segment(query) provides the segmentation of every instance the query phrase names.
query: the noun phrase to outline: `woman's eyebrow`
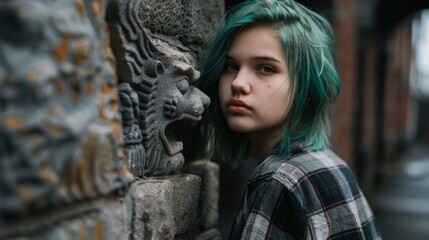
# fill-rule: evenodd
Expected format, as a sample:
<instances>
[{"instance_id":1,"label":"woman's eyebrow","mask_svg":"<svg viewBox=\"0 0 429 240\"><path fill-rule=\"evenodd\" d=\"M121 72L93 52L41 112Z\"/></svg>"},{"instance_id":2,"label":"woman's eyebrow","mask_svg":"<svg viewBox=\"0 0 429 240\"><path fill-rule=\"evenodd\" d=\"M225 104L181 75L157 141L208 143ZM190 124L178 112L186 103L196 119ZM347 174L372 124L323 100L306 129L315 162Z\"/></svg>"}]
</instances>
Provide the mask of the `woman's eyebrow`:
<instances>
[{"instance_id":1,"label":"woman's eyebrow","mask_svg":"<svg viewBox=\"0 0 429 240\"><path fill-rule=\"evenodd\" d=\"M277 59L270 56L254 56L253 59L256 60L263 60L274 61L280 63L281 63L281 61Z\"/></svg>"},{"instance_id":2,"label":"woman's eyebrow","mask_svg":"<svg viewBox=\"0 0 429 240\"><path fill-rule=\"evenodd\" d=\"M281 63L281 61L273 57L269 56L255 56L251 58L254 60L260 60L258 61L265 60L272 61L276 62ZM236 58L232 57L234 56L228 55L224 58L227 60L235 60Z\"/></svg>"}]
</instances>

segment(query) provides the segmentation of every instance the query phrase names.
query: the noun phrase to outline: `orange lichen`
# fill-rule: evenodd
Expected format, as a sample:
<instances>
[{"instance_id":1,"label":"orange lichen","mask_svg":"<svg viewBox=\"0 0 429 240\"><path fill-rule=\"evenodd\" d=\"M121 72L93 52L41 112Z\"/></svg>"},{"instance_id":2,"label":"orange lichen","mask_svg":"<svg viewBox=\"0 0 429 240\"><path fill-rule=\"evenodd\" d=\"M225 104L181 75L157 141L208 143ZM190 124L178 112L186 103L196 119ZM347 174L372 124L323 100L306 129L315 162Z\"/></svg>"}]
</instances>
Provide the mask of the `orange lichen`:
<instances>
[{"instance_id":1,"label":"orange lichen","mask_svg":"<svg viewBox=\"0 0 429 240\"><path fill-rule=\"evenodd\" d=\"M94 86L92 82L88 81L86 84L86 91L88 95L92 96L94 93Z\"/></svg>"},{"instance_id":2,"label":"orange lichen","mask_svg":"<svg viewBox=\"0 0 429 240\"><path fill-rule=\"evenodd\" d=\"M59 78L55 78L54 81L54 86L57 93L57 94L62 95L64 92L64 87L62 82Z\"/></svg>"},{"instance_id":3,"label":"orange lichen","mask_svg":"<svg viewBox=\"0 0 429 240\"><path fill-rule=\"evenodd\" d=\"M116 141L118 142L122 140L123 136L123 134L122 127L120 122L116 120L113 120L111 124L112 133L115 140Z\"/></svg>"},{"instance_id":4,"label":"orange lichen","mask_svg":"<svg viewBox=\"0 0 429 240\"><path fill-rule=\"evenodd\" d=\"M40 155L43 150L44 149L40 146L36 146L38 147L34 147L31 151L31 156L33 159Z\"/></svg>"},{"instance_id":5,"label":"orange lichen","mask_svg":"<svg viewBox=\"0 0 429 240\"><path fill-rule=\"evenodd\" d=\"M112 92L116 90L117 89L113 86L111 87L105 84L102 84L101 89L103 95L107 95L112 93Z\"/></svg>"},{"instance_id":6,"label":"orange lichen","mask_svg":"<svg viewBox=\"0 0 429 240\"><path fill-rule=\"evenodd\" d=\"M73 59L75 64L80 64L84 61L90 57L91 53L91 48L88 42L83 39L77 42L74 53L74 57Z\"/></svg>"},{"instance_id":7,"label":"orange lichen","mask_svg":"<svg viewBox=\"0 0 429 240\"><path fill-rule=\"evenodd\" d=\"M95 4L96 3L93 3L90 8L90 10L93 16L98 16L99 12Z\"/></svg>"},{"instance_id":8,"label":"orange lichen","mask_svg":"<svg viewBox=\"0 0 429 240\"><path fill-rule=\"evenodd\" d=\"M94 144L89 145L84 151L85 152L78 161L77 166L77 174L76 183L79 188L86 196L90 196L92 197L96 196L97 191L96 190L94 185L92 181L92 169L93 169L91 165L93 160L93 154L90 149L94 149ZM87 144L90 141L86 141Z\"/></svg>"},{"instance_id":9,"label":"orange lichen","mask_svg":"<svg viewBox=\"0 0 429 240\"><path fill-rule=\"evenodd\" d=\"M98 5L100 12L104 9L104 0L98 0Z\"/></svg>"},{"instance_id":10,"label":"orange lichen","mask_svg":"<svg viewBox=\"0 0 429 240\"><path fill-rule=\"evenodd\" d=\"M85 18L84 4L83 4L82 0L75 0L75 5L77 9L82 20Z\"/></svg>"},{"instance_id":11,"label":"orange lichen","mask_svg":"<svg viewBox=\"0 0 429 240\"><path fill-rule=\"evenodd\" d=\"M55 107L49 107L48 111L51 116L58 116L58 109Z\"/></svg>"},{"instance_id":12,"label":"orange lichen","mask_svg":"<svg viewBox=\"0 0 429 240\"><path fill-rule=\"evenodd\" d=\"M38 72L34 69L30 69L27 73L27 80L31 82L33 82L37 81L38 77Z\"/></svg>"},{"instance_id":13,"label":"orange lichen","mask_svg":"<svg viewBox=\"0 0 429 240\"><path fill-rule=\"evenodd\" d=\"M117 109L118 105L118 101L117 101L113 99L112 98L109 102L109 107L111 111L115 111Z\"/></svg>"},{"instance_id":14,"label":"orange lichen","mask_svg":"<svg viewBox=\"0 0 429 240\"><path fill-rule=\"evenodd\" d=\"M104 0L97 0L97 2L93 2L91 6L91 10L94 15L94 16L101 17L102 13L103 14L105 6L104 4Z\"/></svg>"},{"instance_id":15,"label":"orange lichen","mask_svg":"<svg viewBox=\"0 0 429 240\"><path fill-rule=\"evenodd\" d=\"M58 134L61 130L60 126L59 126L48 119L44 119L42 122L42 126L51 133L56 134Z\"/></svg>"},{"instance_id":16,"label":"orange lichen","mask_svg":"<svg viewBox=\"0 0 429 240\"><path fill-rule=\"evenodd\" d=\"M102 240L106 239L105 234L105 230L103 225L104 225L98 217L95 221L95 239L98 240Z\"/></svg>"},{"instance_id":17,"label":"orange lichen","mask_svg":"<svg viewBox=\"0 0 429 240\"><path fill-rule=\"evenodd\" d=\"M83 223L82 226L80 229L79 234L79 238L82 239L87 239L89 236L89 234L87 230L83 228L85 227Z\"/></svg>"},{"instance_id":18,"label":"orange lichen","mask_svg":"<svg viewBox=\"0 0 429 240\"><path fill-rule=\"evenodd\" d=\"M25 187L18 184L15 185L15 190L22 199L23 201L23 203L21 207L21 211L23 212L27 212L29 208L30 203L32 198L32 196L29 190Z\"/></svg>"},{"instance_id":19,"label":"orange lichen","mask_svg":"<svg viewBox=\"0 0 429 240\"><path fill-rule=\"evenodd\" d=\"M49 168L45 165L47 164L43 164L39 166L39 174L41 178L48 182L54 183L56 184L60 182L60 178L58 174L48 169Z\"/></svg>"},{"instance_id":20,"label":"orange lichen","mask_svg":"<svg viewBox=\"0 0 429 240\"><path fill-rule=\"evenodd\" d=\"M63 61L68 57L69 53L70 42L71 36L68 34L66 34L62 39L56 48L55 47L52 51L53 56L57 58L58 60L62 60Z\"/></svg>"},{"instance_id":21,"label":"orange lichen","mask_svg":"<svg viewBox=\"0 0 429 240\"><path fill-rule=\"evenodd\" d=\"M103 101L100 101L98 108L99 106L99 116L102 120L106 121L106 122L110 120L108 116L105 113L105 106Z\"/></svg>"},{"instance_id":22,"label":"orange lichen","mask_svg":"<svg viewBox=\"0 0 429 240\"><path fill-rule=\"evenodd\" d=\"M30 202L31 198L32 200L32 196L31 194L27 188L18 184L16 184L15 187L16 192L17 192L24 201L25 202Z\"/></svg>"},{"instance_id":23,"label":"orange lichen","mask_svg":"<svg viewBox=\"0 0 429 240\"><path fill-rule=\"evenodd\" d=\"M106 58L110 56L111 56L112 52L111 51L109 40L107 37L105 37L99 41L99 47L102 51L102 56ZM108 32L106 32L105 35L108 36L109 36ZM100 25L103 26L105 25Z\"/></svg>"},{"instance_id":24,"label":"orange lichen","mask_svg":"<svg viewBox=\"0 0 429 240\"><path fill-rule=\"evenodd\" d=\"M72 101L73 103L77 103L80 99L80 94L76 92L75 91L72 95Z\"/></svg>"},{"instance_id":25,"label":"orange lichen","mask_svg":"<svg viewBox=\"0 0 429 240\"><path fill-rule=\"evenodd\" d=\"M26 122L25 118L21 116L10 116L3 119L3 126L4 124L7 128L11 128L14 129L23 127Z\"/></svg>"},{"instance_id":26,"label":"orange lichen","mask_svg":"<svg viewBox=\"0 0 429 240\"><path fill-rule=\"evenodd\" d=\"M126 158L125 154L123 150L119 150L117 155L120 160L126 160Z\"/></svg>"}]
</instances>

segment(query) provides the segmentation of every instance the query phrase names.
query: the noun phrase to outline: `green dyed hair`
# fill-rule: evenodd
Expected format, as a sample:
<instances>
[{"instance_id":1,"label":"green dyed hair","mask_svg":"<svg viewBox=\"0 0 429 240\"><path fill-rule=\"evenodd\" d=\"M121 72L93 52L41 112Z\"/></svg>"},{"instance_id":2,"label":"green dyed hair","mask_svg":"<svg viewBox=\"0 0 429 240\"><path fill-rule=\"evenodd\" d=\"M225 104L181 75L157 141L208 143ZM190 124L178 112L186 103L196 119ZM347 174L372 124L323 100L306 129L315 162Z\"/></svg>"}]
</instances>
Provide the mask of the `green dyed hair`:
<instances>
[{"instance_id":1,"label":"green dyed hair","mask_svg":"<svg viewBox=\"0 0 429 240\"><path fill-rule=\"evenodd\" d=\"M224 61L234 36L241 31L256 25L263 25L271 28L276 34L282 45L285 55L290 77L293 100L290 110L287 116L287 125L279 145L280 156L283 157L290 153L293 143L301 143L315 151L329 147L329 115L332 104L340 90L340 80L336 69L332 45L333 31L328 21L318 14L291 0L260 0L258 1L247 1L232 8L225 16L216 34L208 47L198 87L209 96L212 103L206 112L202 124L202 133L206 140L213 141L215 153L219 158L235 165L239 161L249 157L249 141L245 134L234 132L229 129L220 109L218 91L218 83L224 68Z\"/></svg>"}]
</instances>

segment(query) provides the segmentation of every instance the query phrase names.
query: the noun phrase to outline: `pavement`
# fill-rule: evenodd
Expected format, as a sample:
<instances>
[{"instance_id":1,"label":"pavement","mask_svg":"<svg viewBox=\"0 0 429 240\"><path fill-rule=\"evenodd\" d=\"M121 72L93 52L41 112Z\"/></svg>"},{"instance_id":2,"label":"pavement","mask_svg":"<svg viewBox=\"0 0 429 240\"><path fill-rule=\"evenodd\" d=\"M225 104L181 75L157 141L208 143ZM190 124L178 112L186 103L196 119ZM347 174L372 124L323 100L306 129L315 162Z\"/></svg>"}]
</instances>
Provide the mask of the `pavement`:
<instances>
[{"instance_id":1,"label":"pavement","mask_svg":"<svg viewBox=\"0 0 429 240\"><path fill-rule=\"evenodd\" d=\"M417 240L429 240L429 147L420 147L415 149L400 162L394 165L390 174L389 174L387 183L379 190L371 202L371 205L375 215L378 227L384 240L406 240L410 239Z\"/></svg>"}]
</instances>

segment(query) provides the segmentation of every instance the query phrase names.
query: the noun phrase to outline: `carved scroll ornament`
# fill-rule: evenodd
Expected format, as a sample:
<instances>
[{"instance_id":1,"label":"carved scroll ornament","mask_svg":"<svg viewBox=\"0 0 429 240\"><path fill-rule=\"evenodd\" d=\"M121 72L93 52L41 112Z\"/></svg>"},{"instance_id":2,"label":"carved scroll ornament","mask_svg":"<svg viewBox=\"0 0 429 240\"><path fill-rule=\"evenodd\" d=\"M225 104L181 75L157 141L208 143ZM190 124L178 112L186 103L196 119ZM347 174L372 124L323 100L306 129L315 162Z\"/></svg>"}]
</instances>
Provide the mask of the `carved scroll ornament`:
<instances>
[{"instance_id":1,"label":"carved scroll ornament","mask_svg":"<svg viewBox=\"0 0 429 240\"><path fill-rule=\"evenodd\" d=\"M168 47L155 46L145 31L142 21L139 17L140 0L117 0L111 2L108 12L108 21L111 31L112 48L117 61L120 84L120 97L128 165L130 170L135 176L150 175L158 175L178 172L184 163L184 158L182 153L183 145L172 126L180 122L189 122L193 124L200 120L203 112L210 102L209 98L203 93L192 85L199 78L199 72L194 69L185 55Z\"/></svg>"}]
</instances>

